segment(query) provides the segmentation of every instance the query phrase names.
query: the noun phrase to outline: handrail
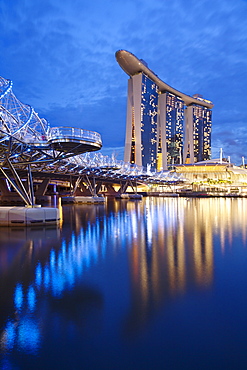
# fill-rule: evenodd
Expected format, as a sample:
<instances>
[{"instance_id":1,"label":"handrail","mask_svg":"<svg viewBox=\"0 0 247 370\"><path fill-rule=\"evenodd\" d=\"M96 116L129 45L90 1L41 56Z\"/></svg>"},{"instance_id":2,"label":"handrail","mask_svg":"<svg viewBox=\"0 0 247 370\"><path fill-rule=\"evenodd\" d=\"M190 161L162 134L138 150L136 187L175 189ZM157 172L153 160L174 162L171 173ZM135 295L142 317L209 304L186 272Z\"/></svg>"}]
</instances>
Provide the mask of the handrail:
<instances>
[{"instance_id":1,"label":"handrail","mask_svg":"<svg viewBox=\"0 0 247 370\"><path fill-rule=\"evenodd\" d=\"M98 133L94 131L87 130L79 128L71 127L65 127L61 126L63 127L51 127L48 134L48 141L54 140L56 139L75 138L85 140L89 140L98 143L102 144L101 135Z\"/></svg>"}]
</instances>

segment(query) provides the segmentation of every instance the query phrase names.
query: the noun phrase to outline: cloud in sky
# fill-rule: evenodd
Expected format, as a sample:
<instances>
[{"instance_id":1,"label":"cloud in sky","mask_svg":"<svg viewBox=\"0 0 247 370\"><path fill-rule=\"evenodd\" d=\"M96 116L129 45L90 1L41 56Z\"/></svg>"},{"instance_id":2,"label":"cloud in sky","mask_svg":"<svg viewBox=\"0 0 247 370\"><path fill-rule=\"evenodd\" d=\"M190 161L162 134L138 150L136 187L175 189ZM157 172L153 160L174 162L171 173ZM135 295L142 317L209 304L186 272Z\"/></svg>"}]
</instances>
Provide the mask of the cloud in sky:
<instances>
[{"instance_id":1,"label":"cloud in sky","mask_svg":"<svg viewBox=\"0 0 247 370\"><path fill-rule=\"evenodd\" d=\"M53 126L61 125L76 126L101 132L103 140L103 152L115 147L124 147L127 83L128 77L118 65L115 59L115 52L120 49L125 49L146 61L151 69L170 85L190 95L198 93L214 102L213 117L213 154L221 147L234 160L240 162L246 150L247 129L246 131L247 113L244 108L247 92L247 2L243 0L172 0L146 0L106 1L56 0L15 0L15 6L8 0L2 0L0 4L0 30L1 34L0 43L1 56L0 75L13 81L15 94L22 101L31 105Z\"/></svg>"}]
</instances>

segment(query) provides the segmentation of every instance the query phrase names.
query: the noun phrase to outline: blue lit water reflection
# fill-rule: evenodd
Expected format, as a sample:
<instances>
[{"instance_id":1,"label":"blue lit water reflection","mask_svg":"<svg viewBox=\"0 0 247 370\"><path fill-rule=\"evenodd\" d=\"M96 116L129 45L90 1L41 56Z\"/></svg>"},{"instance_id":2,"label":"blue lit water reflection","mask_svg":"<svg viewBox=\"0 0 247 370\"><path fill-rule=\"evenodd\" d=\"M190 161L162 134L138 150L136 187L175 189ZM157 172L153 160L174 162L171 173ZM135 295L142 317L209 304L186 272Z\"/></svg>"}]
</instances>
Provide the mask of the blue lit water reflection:
<instances>
[{"instance_id":1,"label":"blue lit water reflection","mask_svg":"<svg viewBox=\"0 0 247 370\"><path fill-rule=\"evenodd\" d=\"M142 201L109 200L106 205L63 206L63 225L59 228L1 229L0 250L0 330L1 369L172 369L245 368L247 364L246 348L247 344L247 301L246 297L247 281L247 199L223 199L147 198Z\"/></svg>"}]
</instances>

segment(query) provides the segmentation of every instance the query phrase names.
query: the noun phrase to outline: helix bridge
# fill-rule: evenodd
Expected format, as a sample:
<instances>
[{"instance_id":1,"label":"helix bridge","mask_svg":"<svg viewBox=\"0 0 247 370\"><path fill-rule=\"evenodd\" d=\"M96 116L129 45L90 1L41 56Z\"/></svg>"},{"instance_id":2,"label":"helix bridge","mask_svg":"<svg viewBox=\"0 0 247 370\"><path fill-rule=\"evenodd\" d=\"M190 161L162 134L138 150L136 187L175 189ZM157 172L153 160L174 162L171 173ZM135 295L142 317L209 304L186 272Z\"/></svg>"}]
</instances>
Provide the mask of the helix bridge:
<instances>
[{"instance_id":1,"label":"helix bridge","mask_svg":"<svg viewBox=\"0 0 247 370\"><path fill-rule=\"evenodd\" d=\"M175 173L170 171L153 172L145 170L141 167L118 160L113 156L103 156L99 151L102 146L101 135L96 132L74 127L50 127L49 123L38 115L30 105L24 104L17 99L12 90L12 81L0 77L0 173L2 181L7 181L19 195L27 206L34 206L33 178L74 178L74 188L76 189L82 180L86 181L92 194L95 193L97 184L104 182L123 184L122 190L126 190L128 184L162 184L166 185L179 182L183 180Z\"/></svg>"}]
</instances>

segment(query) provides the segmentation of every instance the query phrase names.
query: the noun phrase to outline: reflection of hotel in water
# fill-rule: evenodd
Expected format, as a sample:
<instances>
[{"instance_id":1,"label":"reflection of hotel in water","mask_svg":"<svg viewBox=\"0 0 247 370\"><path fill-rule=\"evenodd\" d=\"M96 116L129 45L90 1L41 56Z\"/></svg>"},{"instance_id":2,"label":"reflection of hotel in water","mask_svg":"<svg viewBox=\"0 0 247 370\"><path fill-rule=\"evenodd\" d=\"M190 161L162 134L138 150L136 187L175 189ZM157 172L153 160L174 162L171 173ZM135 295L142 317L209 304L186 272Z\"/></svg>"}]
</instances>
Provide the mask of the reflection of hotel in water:
<instances>
[{"instance_id":1,"label":"reflection of hotel in water","mask_svg":"<svg viewBox=\"0 0 247 370\"><path fill-rule=\"evenodd\" d=\"M138 234L142 235L142 239L136 239L130 251L130 257L132 281L132 308L128 318L128 324L132 327L142 325L155 307L157 308L165 303L167 295L181 294L195 285L200 289L206 289L214 280L214 256L216 252L224 253L227 243L232 248L232 234L238 232L242 237L242 243L246 244L246 225L247 219L246 202L240 199L189 199L181 198L177 199L152 200L147 199L143 209L146 214L146 224L136 222L132 222L133 228L138 225ZM137 311L143 312L139 316L139 323L134 320ZM216 248L220 245L220 251Z\"/></svg>"}]
</instances>

